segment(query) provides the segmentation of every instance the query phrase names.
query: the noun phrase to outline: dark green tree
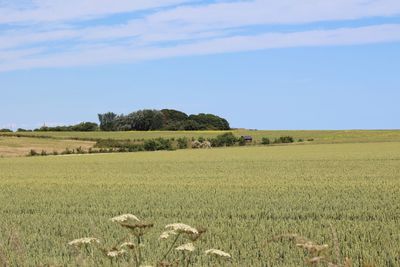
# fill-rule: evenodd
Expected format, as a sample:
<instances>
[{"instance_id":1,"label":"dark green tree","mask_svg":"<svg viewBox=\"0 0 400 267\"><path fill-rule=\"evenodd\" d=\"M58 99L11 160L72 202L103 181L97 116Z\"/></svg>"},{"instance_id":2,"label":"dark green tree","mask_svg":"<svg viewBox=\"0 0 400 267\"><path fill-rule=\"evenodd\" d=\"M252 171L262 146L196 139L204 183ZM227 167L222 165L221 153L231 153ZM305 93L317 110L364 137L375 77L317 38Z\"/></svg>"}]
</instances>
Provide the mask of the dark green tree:
<instances>
[{"instance_id":1,"label":"dark green tree","mask_svg":"<svg viewBox=\"0 0 400 267\"><path fill-rule=\"evenodd\" d=\"M98 116L100 123L100 129L104 131L114 131L116 126L116 122L117 114L116 114L112 112L108 112L103 114L98 114Z\"/></svg>"}]
</instances>

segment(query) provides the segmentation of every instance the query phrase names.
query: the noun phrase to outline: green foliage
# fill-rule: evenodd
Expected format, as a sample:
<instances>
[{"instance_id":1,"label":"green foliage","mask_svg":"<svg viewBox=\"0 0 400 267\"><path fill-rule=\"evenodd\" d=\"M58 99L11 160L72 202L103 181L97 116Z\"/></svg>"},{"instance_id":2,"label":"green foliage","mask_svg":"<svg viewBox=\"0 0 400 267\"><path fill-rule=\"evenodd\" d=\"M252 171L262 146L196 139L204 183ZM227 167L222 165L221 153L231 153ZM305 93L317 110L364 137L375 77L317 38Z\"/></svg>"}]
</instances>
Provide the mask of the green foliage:
<instances>
[{"instance_id":1,"label":"green foliage","mask_svg":"<svg viewBox=\"0 0 400 267\"><path fill-rule=\"evenodd\" d=\"M108 112L104 114L98 114L98 116L100 123L100 129L103 131L112 131L116 130L116 122L117 114L116 114L112 112Z\"/></svg>"},{"instance_id":2,"label":"green foliage","mask_svg":"<svg viewBox=\"0 0 400 267\"><path fill-rule=\"evenodd\" d=\"M38 156L39 154L36 150L32 149L31 149L29 153L29 156Z\"/></svg>"},{"instance_id":3,"label":"green foliage","mask_svg":"<svg viewBox=\"0 0 400 267\"><path fill-rule=\"evenodd\" d=\"M97 131L99 127L97 123L89 122L82 122L82 123L75 125L71 126L71 131L89 132L93 131Z\"/></svg>"},{"instance_id":4,"label":"green foliage","mask_svg":"<svg viewBox=\"0 0 400 267\"><path fill-rule=\"evenodd\" d=\"M184 124L188 117L188 115L183 112L177 110L169 109L164 109L160 111L163 115L164 121L164 127L162 127L166 130L183 130L184 128Z\"/></svg>"},{"instance_id":5,"label":"green foliage","mask_svg":"<svg viewBox=\"0 0 400 267\"><path fill-rule=\"evenodd\" d=\"M163 115L160 111L154 110L140 110L136 112L131 114L134 120L133 121L133 130L144 131L155 130L160 129L163 127L163 123L164 119Z\"/></svg>"},{"instance_id":6,"label":"green foliage","mask_svg":"<svg viewBox=\"0 0 400 267\"><path fill-rule=\"evenodd\" d=\"M282 136L280 137L275 139L274 142L275 143L277 144L282 143L292 143L294 142L294 138L290 136Z\"/></svg>"},{"instance_id":7,"label":"green foliage","mask_svg":"<svg viewBox=\"0 0 400 267\"><path fill-rule=\"evenodd\" d=\"M68 126L58 126L52 127L44 126L40 128L34 130L34 131L39 132L66 132L71 131L84 132L88 132L97 131L99 126L95 123L91 122L83 122L76 125ZM16 130L19 132L28 132L28 130L20 129Z\"/></svg>"},{"instance_id":8,"label":"green foliage","mask_svg":"<svg viewBox=\"0 0 400 267\"><path fill-rule=\"evenodd\" d=\"M197 115L191 115L189 116L181 111L169 109L157 110L144 109L125 115L122 114L118 116L114 113L99 114L100 129L104 131L128 131L133 130L140 131L163 130L222 130L229 130L229 123L224 119L212 114L206 114L202 113Z\"/></svg>"},{"instance_id":9,"label":"green foliage","mask_svg":"<svg viewBox=\"0 0 400 267\"><path fill-rule=\"evenodd\" d=\"M266 137L262 137L262 139L261 143L264 145L269 145L270 143L270 139Z\"/></svg>"},{"instance_id":10,"label":"green foliage","mask_svg":"<svg viewBox=\"0 0 400 267\"><path fill-rule=\"evenodd\" d=\"M193 121L199 125L199 128L195 130L207 129L212 130L230 130L230 128L229 124L227 120L212 114L207 114L201 113L197 115L190 115L188 119Z\"/></svg>"},{"instance_id":11,"label":"green foliage","mask_svg":"<svg viewBox=\"0 0 400 267\"><path fill-rule=\"evenodd\" d=\"M144 149L147 151L169 150L173 150L172 143L169 139L159 138L155 139L147 140L144 141Z\"/></svg>"},{"instance_id":12,"label":"green foliage","mask_svg":"<svg viewBox=\"0 0 400 267\"><path fill-rule=\"evenodd\" d=\"M240 146L245 146L246 145L246 141L244 137L245 136L242 136L238 138L239 147Z\"/></svg>"},{"instance_id":13,"label":"green foliage","mask_svg":"<svg viewBox=\"0 0 400 267\"><path fill-rule=\"evenodd\" d=\"M9 132L7 133L14 132L12 130L8 129L7 129L3 128L5 129L0 129L0 132L6 133Z\"/></svg>"},{"instance_id":14,"label":"green foliage","mask_svg":"<svg viewBox=\"0 0 400 267\"><path fill-rule=\"evenodd\" d=\"M211 144L214 148L215 147L232 146L236 144L237 141L238 143L238 138L235 137L233 133L229 132L221 135L219 135L215 138L210 139Z\"/></svg>"},{"instance_id":15,"label":"green foliage","mask_svg":"<svg viewBox=\"0 0 400 267\"><path fill-rule=\"evenodd\" d=\"M17 132L32 132L32 130L22 129L24 128L19 128L18 127Z\"/></svg>"},{"instance_id":16,"label":"green foliage","mask_svg":"<svg viewBox=\"0 0 400 267\"><path fill-rule=\"evenodd\" d=\"M189 142L188 138L184 137L180 137L182 138L178 138L177 141L177 147L180 149L184 149L188 148L188 142Z\"/></svg>"}]
</instances>

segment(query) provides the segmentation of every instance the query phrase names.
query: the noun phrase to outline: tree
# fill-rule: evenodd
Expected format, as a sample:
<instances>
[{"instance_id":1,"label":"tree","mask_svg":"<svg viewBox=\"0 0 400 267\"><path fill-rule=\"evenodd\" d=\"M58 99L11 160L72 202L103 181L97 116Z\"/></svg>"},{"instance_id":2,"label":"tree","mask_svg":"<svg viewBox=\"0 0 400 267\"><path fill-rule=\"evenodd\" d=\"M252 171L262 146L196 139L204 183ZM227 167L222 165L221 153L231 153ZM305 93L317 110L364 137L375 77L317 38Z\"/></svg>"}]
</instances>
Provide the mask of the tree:
<instances>
[{"instance_id":1,"label":"tree","mask_svg":"<svg viewBox=\"0 0 400 267\"><path fill-rule=\"evenodd\" d=\"M76 125L70 127L71 129L71 131L81 131L85 132L94 131L98 130L98 125L97 123L89 122L83 122Z\"/></svg>"},{"instance_id":2,"label":"tree","mask_svg":"<svg viewBox=\"0 0 400 267\"><path fill-rule=\"evenodd\" d=\"M164 119L163 115L160 111L156 110L152 110L146 109L144 110L140 110L129 115L130 116L132 117L133 125L132 125L134 130L144 131L153 130L158 130L162 128L163 127Z\"/></svg>"},{"instance_id":3,"label":"tree","mask_svg":"<svg viewBox=\"0 0 400 267\"><path fill-rule=\"evenodd\" d=\"M201 113L197 115L191 115L190 114L189 119L194 121L198 123L201 127L202 128L213 130L230 130L230 128L229 124L227 120L212 114L207 114Z\"/></svg>"},{"instance_id":4,"label":"tree","mask_svg":"<svg viewBox=\"0 0 400 267\"><path fill-rule=\"evenodd\" d=\"M98 113L98 117L100 122L100 129L104 131L113 131L115 130L116 122L117 115L116 114L112 112L107 112L109 113L99 114Z\"/></svg>"}]
</instances>

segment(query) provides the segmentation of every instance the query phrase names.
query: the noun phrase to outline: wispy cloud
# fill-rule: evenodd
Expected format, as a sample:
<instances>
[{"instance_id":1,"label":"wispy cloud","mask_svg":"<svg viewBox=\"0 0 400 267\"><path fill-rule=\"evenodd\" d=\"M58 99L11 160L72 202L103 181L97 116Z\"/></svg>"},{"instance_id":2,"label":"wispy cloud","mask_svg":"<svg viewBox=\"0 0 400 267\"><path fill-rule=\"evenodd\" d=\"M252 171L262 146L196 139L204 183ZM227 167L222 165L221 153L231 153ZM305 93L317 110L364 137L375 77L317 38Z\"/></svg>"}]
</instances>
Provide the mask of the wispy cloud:
<instances>
[{"instance_id":1,"label":"wispy cloud","mask_svg":"<svg viewBox=\"0 0 400 267\"><path fill-rule=\"evenodd\" d=\"M366 44L384 42L400 42L400 24L386 23L382 24L354 26L324 28L318 23L328 21L343 21L393 17L400 16L400 0L346 0L324 1L317 0L299 1L293 0L217 1L213 3L208 2L183 0L142 1L108 0L73 0L69 1L49 0L22 1L18 4L5 4L0 0L0 71L7 71L30 68L45 67L58 67L133 62L137 61L179 56L223 53L287 47ZM284 25L288 27L283 31L270 30L275 25ZM301 25L308 25L309 29L301 29Z\"/></svg>"}]
</instances>

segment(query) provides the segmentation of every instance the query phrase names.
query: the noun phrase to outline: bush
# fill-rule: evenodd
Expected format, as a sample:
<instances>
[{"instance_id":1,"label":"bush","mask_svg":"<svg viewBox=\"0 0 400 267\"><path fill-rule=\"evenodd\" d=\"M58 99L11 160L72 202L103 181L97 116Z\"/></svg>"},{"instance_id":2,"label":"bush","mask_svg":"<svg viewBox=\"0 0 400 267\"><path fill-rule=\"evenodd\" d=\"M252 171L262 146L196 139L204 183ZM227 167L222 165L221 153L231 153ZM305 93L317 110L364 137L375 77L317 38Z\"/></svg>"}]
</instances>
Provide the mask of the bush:
<instances>
[{"instance_id":1,"label":"bush","mask_svg":"<svg viewBox=\"0 0 400 267\"><path fill-rule=\"evenodd\" d=\"M19 128L18 127L17 132L32 132L32 130L22 129L24 128Z\"/></svg>"},{"instance_id":2,"label":"bush","mask_svg":"<svg viewBox=\"0 0 400 267\"><path fill-rule=\"evenodd\" d=\"M65 150L61 152L61 155L66 155L73 154L74 151L72 151L68 148L65 149Z\"/></svg>"},{"instance_id":3,"label":"bush","mask_svg":"<svg viewBox=\"0 0 400 267\"><path fill-rule=\"evenodd\" d=\"M158 147L157 145L157 150L172 150L173 148L172 149L172 144L171 140L163 138L157 138L156 140Z\"/></svg>"},{"instance_id":4,"label":"bush","mask_svg":"<svg viewBox=\"0 0 400 267\"><path fill-rule=\"evenodd\" d=\"M290 136L284 136L280 137L274 140L274 143L292 143L294 142L294 138Z\"/></svg>"},{"instance_id":5,"label":"bush","mask_svg":"<svg viewBox=\"0 0 400 267\"><path fill-rule=\"evenodd\" d=\"M85 154L86 153L82 147L78 147L76 150L76 153L79 154Z\"/></svg>"},{"instance_id":6,"label":"bush","mask_svg":"<svg viewBox=\"0 0 400 267\"><path fill-rule=\"evenodd\" d=\"M12 130L8 129L0 129L0 132L14 132Z\"/></svg>"},{"instance_id":7,"label":"bush","mask_svg":"<svg viewBox=\"0 0 400 267\"><path fill-rule=\"evenodd\" d=\"M151 139L152 140L146 140L144 143L144 149L147 151L156 151L157 149L157 142L155 140Z\"/></svg>"},{"instance_id":8,"label":"bush","mask_svg":"<svg viewBox=\"0 0 400 267\"><path fill-rule=\"evenodd\" d=\"M265 145L269 145L270 143L270 139L266 137L263 137L262 140L262 144Z\"/></svg>"},{"instance_id":9,"label":"bush","mask_svg":"<svg viewBox=\"0 0 400 267\"><path fill-rule=\"evenodd\" d=\"M160 138L156 138L158 139L154 139L146 140L144 143L144 150L147 151L167 150L172 150L172 144L170 140L168 139Z\"/></svg>"},{"instance_id":10,"label":"bush","mask_svg":"<svg viewBox=\"0 0 400 267\"><path fill-rule=\"evenodd\" d=\"M231 146L236 145L234 144L239 141L238 140L233 134L234 133L224 133L226 134L218 135L216 138L210 139L210 142L213 147Z\"/></svg>"},{"instance_id":11,"label":"bush","mask_svg":"<svg viewBox=\"0 0 400 267\"><path fill-rule=\"evenodd\" d=\"M31 149L29 153L29 156L38 156L39 154L33 149Z\"/></svg>"},{"instance_id":12,"label":"bush","mask_svg":"<svg viewBox=\"0 0 400 267\"><path fill-rule=\"evenodd\" d=\"M180 149L186 149L188 146L188 139L185 137L181 138L178 138L177 141L177 147Z\"/></svg>"},{"instance_id":13,"label":"bush","mask_svg":"<svg viewBox=\"0 0 400 267\"><path fill-rule=\"evenodd\" d=\"M242 135L238 140L239 145L241 146L245 146L246 145L246 141L244 137Z\"/></svg>"}]
</instances>

